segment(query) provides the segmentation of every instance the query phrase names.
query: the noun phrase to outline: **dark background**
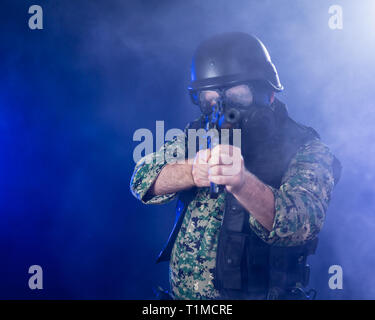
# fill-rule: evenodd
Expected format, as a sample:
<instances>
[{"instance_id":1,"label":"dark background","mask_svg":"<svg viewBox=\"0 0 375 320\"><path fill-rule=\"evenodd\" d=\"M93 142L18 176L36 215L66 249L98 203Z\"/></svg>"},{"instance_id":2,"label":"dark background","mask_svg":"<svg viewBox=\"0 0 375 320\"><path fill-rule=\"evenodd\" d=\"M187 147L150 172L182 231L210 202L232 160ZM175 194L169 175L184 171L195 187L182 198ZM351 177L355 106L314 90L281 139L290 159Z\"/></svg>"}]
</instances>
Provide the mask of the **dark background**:
<instances>
[{"instance_id":1,"label":"dark background","mask_svg":"<svg viewBox=\"0 0 375 320\"><path fill-rule=\"evenodd\" d=\"M317 288L319 299L375 299L374 255L375 137L374 127L375 119L373 98L375 42L375 3L371 1L295 1L291 0L239 1L210 0L206 1L123 1L65 0L3 1L0 10L0 272L0 299L153 299L152 287L158 285L168 286L168 264L155 265L155 259L167 238L174 219L174 202L163 206L143 206L129 192L129 182L134 167L133 150L138 143L133 141L133 133L140 128L147 128L155 132L155 120L164 120L166 129L183 127L198 115L198 110L190 101L186 91L192 54L200 41L216 33L226 31L242 31L255 34L265 43L278 69L285 91L277 96L287 104L293 119L315 128L341 161L344 168L341 180L334 192L316 255L310 259L312 270L311 286ZM34 4L42 6L44 14L44 30L30 30L28 26L28 8ZM42 266L44 273L44 290L28 289L28 268L34 264ZM344 30L331 30L328 26L328 9L334 3L343 7ZM332 264L343 267L344 290L330 290L328 269Z\"/></svg>"}]
</instances>

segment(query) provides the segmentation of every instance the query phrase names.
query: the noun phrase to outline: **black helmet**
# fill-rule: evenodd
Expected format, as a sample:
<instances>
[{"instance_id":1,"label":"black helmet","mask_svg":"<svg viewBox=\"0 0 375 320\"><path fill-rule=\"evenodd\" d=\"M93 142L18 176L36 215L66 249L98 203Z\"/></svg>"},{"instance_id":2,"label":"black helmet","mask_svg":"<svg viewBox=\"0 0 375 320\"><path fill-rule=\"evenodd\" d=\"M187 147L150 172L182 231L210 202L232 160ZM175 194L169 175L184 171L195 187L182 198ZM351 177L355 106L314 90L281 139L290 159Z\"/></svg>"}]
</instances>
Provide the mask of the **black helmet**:
<instances>
[{"instance_id":1,"label":"black helmet","mask_svg":"<svg viewBox=\"0 0 375 320\"><path fill-rule=\"evenodd\" d=\"M225 86L229 86L246 82L263 82L270 90L278 92L284 90L280 82L277 71L270 58L268 51L260 40L254 36L241 32L230 32L216 35L202 42L198 47L193 58L191 68L191 81L188 89L194 103L199 103L195 93L201 90L207 90Z\"/></svg>"}]
</instances>

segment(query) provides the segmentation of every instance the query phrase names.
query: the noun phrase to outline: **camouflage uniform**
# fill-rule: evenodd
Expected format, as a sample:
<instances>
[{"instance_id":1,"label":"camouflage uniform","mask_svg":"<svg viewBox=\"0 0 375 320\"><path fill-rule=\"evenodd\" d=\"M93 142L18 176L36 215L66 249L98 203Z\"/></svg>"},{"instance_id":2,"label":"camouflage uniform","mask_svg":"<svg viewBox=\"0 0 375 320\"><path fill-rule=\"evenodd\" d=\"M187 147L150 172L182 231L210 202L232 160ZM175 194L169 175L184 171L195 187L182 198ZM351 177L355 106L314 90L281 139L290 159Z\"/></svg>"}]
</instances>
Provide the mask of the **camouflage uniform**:
<instances>
[{"instance_id":1,"label":"camouflage uniform","mask_svg":"<svg viewBox=\"0 0 375 320\"><path fill-rule=\"evenodd\" d=\"M290 246L299 245L315 237L322 227L334 184L333 169L334 157L327 146L318 139L314 139L301 146L290 162L288 169L284 175L279 189L268 186L273 192L275 200L275 217L272 230L268 232L249 212L249 222L252 229L262 240L270 244L282 246ZM216 261L216 254L219 232L223 215L226 194L222 192L217 199L209 199L209 188L199 188L195 198L190 202L171 254L170 267L170 281L172 293L176 299L216 299L219 295L213 284L213 273ZM158 151L142 158L136 165L131 181L130 187L134 196L146 204L160 204L168 202L175 198L177 193L156 196L144 197L166 163L165 158L174 154L176 150L182 152L186 146L186 129L184 134L167 143Z\"/></svg>"}]
</instances>

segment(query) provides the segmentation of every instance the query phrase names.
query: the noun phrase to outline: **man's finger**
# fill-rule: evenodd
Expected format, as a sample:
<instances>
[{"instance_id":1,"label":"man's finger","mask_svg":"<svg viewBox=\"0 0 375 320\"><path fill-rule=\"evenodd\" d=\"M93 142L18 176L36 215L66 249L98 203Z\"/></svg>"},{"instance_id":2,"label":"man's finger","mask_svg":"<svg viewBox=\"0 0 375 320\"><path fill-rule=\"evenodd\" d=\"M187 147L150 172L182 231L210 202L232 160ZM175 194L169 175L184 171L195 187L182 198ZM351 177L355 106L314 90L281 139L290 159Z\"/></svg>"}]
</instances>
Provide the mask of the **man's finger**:
<instances>
[{"instance_id":1,"label":"man's finger","mask_svg":"<svg viewBox=\"0 0 375 320\"><path fill-rule=\"evenodd\" d=\"M235 175L239 173L241 168L240 166L228 165L213 165L215 166L211 166L209 170L209 175L214 176L221 176L219 175L226 176L231 176Z\"/></svg>"},{"instance_id":2,"label":"man's finger","mask_svg":"<svg viewBox=\"0 0 375 320\"><path fill-rule=\"evenodd\" d=\"M232 164L234 161L233 157L230 156L226 154L222 154L214 153L216 154L212 154L208 162L209 165L212 166L221 164L228 165Z\"/></svg>"},{"instance_id":3,"label":"man's finger","mask_svg":"<svg viewBox=\"0 0 375 320\"><path fill-rule=\"evenodd\" d=\"M211 152L214 153L222 153L227 154L231 156L235 154L241 154L241 149L235 146L226 144L219 144L214 147Z\"/></svg>"},{"instance_id":4,"label":"man's finger","mask_svg":"<svg viewBox=\"0 0 375 320\"><path fill-rule=\"evenodd\" d=\"M200 164L207 164L210 157L211 151L210 149L206 149L204 150L200 150L197 155L196 157L196 161Z\"/></svg>"},{"instance_id":5,"label":"man's finger","mask_svg":"<svg viewBox=\"0 0 375 320\"><path fill-rule=\"evenodd\" d=\"M241 157L241 149L239 148L228 145L218 145L211 151L211 155L209 160L210 164L230 164L234 162L234 160L242 158Z\"/></svg>"},{"instance_id":6,"label":"man's finger","mask_svg":"<svg viewBox=\"0 0 375 320\"><path fill-rule=\"evenodd\" d=\"M209 176L209 181L217 184L224 185L230 184L230 183L232 180L233 179L232 176Z\"/></svg>"}]
</instances>

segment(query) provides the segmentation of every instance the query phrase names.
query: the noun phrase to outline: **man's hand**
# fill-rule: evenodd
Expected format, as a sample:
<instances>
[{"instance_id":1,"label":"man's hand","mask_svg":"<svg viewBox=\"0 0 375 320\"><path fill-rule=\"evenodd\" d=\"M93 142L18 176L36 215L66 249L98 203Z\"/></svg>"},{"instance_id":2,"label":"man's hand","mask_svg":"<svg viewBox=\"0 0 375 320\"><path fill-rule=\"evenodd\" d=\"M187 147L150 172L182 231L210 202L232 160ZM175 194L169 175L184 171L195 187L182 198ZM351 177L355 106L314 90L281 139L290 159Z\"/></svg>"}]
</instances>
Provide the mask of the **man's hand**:
<instances>
[{"instance_id":1,"label":"man's hand","mask_svg":"<svg viewBox=\"0 0 375 320\"><path fill-rule=\"evenodd\" d=\"M209 181L218 184L225 185L227 191L233 193L242 188L245 182L245 168L243 158L241 154L241 149L237 147L229 145L218 145L211 151L211 155L208 162L209 166L209 175L208 177Z\"/></svg>"},{"instance_id":2,"label":"man's hand","mask_svg":"<svg viewBox=\"0 0 375 320\"><path fill-rule=\"evenodd\" d=\"M193 163L192 170L192 174L193 180L196 186L199 187L206 187L210 186L210 182L208 178L209 165L208 162L211 152L208 148L204 150L200 150L196 155Z\"/></svg>"},{"instance_id":3,"label":"man's hand","mask_svg":"<svg viewBox=\"0 0 375 320\"><path fill-rule=\"evenodd\" d=\"M259 180L250 172L244 167L244 161L239 148L233 146L223 145L217 145L211 152L211 156L209 160L209 180L215 183L225 185L227 191L233 194L234 196L248 212L252 214L256 219L261 224L268 230L272 230L275 215L274 196L272 190Z\"/></svg>"}]
</instances>

